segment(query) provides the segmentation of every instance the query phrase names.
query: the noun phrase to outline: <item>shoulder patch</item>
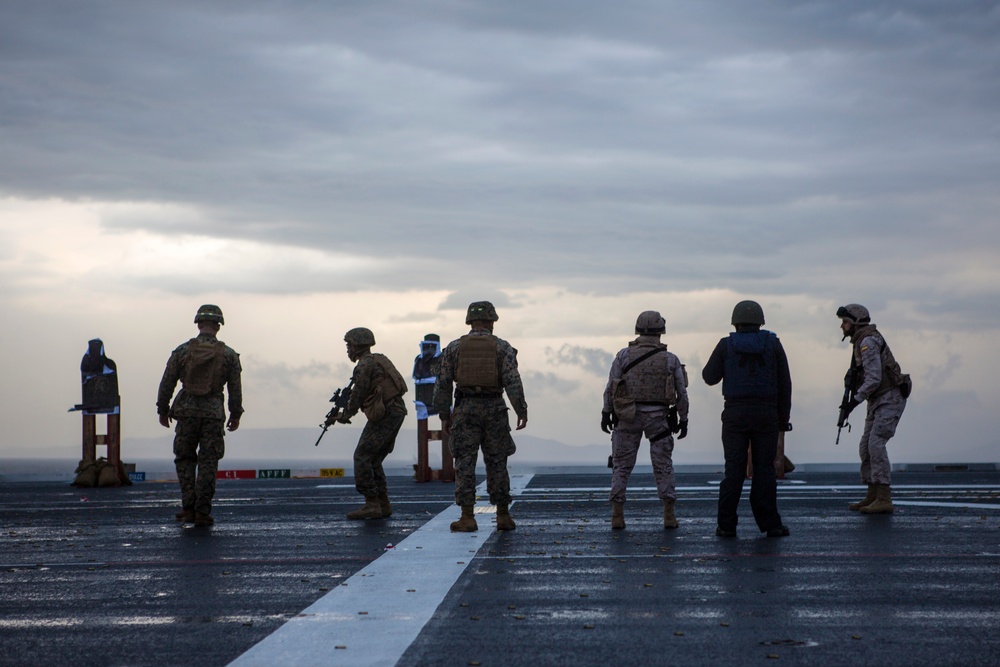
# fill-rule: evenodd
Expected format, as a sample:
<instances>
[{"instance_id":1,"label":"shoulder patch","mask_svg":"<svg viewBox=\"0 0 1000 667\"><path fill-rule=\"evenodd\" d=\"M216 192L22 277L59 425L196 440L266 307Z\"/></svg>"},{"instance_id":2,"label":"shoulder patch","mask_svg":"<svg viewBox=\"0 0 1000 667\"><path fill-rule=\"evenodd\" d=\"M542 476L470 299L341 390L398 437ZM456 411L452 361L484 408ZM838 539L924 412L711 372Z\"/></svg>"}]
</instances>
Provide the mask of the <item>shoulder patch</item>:
<instances>
[{"instance_id":1,"label":"shoulder patch","mask_svg":"<svg viewBox=\"0 0 1000 667\"><path fill-rule=\"evenodd\" d=\"M866 345L862 346L861 347L860 349L862 352L868 349L868 346Z\"/></svg>"}]
</instances>

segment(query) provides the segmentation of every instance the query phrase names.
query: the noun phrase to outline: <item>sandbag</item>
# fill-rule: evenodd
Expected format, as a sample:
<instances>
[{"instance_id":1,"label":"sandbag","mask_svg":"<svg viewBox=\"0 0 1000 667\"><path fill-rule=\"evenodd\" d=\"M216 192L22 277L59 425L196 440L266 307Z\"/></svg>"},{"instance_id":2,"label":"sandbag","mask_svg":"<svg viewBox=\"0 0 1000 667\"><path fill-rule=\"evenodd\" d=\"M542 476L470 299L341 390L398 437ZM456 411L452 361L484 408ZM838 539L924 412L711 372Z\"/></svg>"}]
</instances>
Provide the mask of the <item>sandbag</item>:
<instances>
[{"instance_id":1,"label":"sandbag","mask_svg":"<svg viewBox=\"0 0 1000 667\"><path fill-rule=\"evenodd\" d=\"M95 461L89 461L81 460L75 472L76 476L74 480L71 484L78 487L84 487L88 488L97 486L98 481L99 469Z\"/></svg>"},{"instance_id":2,"label":"sandbag","mask_svg":"<svg viewBox=\"0 0 1000 667\"><path fill-rule=\"evenodd\" d=\"M112 487L121 485L115 466L105 463L100 469L98 474L97 483L97 487Z\"/></svg>"}]
</instances>

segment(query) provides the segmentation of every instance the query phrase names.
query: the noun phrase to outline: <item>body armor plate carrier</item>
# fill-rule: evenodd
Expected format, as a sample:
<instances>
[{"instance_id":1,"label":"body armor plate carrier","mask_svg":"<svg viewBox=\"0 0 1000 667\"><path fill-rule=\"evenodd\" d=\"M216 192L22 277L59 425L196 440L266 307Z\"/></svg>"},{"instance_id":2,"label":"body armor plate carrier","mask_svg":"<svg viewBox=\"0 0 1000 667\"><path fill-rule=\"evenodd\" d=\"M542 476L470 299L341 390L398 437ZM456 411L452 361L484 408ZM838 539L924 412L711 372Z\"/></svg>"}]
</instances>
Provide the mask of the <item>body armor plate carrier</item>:
<instances>
[{"instance_id":1,"label":"body armor plate carrier","mask_svg":"<svg viewBox=\"0 0 1000 667\"><path fill-rule=\"evenodd\" d=\"M495 392L500 390L499 371L497 357L498 346L494 336L475 336L467 335L460 338L458 352L458 362L455 374L456 383L459 389L466 391L484 391Z\"/></svg>"},{"instance_id":2,"label":"body armor plate carrier","mask_svg":"<svg viewBox=\"0 0 1000 667\"><path fill-rule=\"evenodd\" d=\"M727 400L740 399L775 400L777 396L777 378L774 347L775 333L764 330L753 332L734 332L729 335L723 383L723 395Z\"/></svg>"},{"instance_id":3,"label":"body armor plate carrier","mask_svg":"<svg viewBox=\"0 0 1000 667\"><path fill-rule=\"evenodd\" d=\"M204 396L222 391L223 385L221 372L225 354L225 345L220 341L206 341L196 338L189 340L182 383L185 391L196 396Z\"/></svg>"}]
</instances>

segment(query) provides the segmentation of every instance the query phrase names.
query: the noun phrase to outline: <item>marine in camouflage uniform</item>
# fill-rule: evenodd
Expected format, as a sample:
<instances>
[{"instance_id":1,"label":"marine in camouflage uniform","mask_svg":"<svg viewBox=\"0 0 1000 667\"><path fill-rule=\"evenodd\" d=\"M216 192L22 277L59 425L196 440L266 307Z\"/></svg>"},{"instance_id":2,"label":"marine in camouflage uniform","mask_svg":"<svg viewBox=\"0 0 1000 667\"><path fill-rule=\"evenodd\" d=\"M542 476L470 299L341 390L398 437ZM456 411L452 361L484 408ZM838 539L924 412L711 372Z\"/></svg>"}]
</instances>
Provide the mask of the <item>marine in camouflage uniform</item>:
<instances>
[{"instance_id":1,"label":"marine in camouflage uniform","mask_svg":"<svg viewBox=\"0 0 1000 667\"><path fill-rule=\"evenodd\" d=\"M208 304L199 309L194 320L199 329L199 336L180 345L171 353L159 386L157 401L157 411L161 425L169 428L171 419L176 420L174 445L175 466L181 490L182 511L175 516L178 521L193 522L197 525L210 525L214 523L211 512L219 460L224 456L224 424L231 431L238 430L242 413L241 360L236 352L217 339L217 334L224 320L221 308ZM224 389L228 392L229 418L226 422ZM170 403L178 380L182 385L171 407Z\"/></svg>"},{"instance_id":2,"label":"marine in camouflage uniform","mask_svg":"<svg viewBox=\"0 0 1000 667\"><path fill-rule=\"evenodd\" d=\"M859 502L849 505L849 509L869 514L891 513L894 509L891 500L891 465L888 457L887 443L894 435L905 406L912 385L908 375L903 375L885 340L871 321L869 310L860 304L849 304L837 310L844 338L851 338L854 385L853 399L841 406L842 421L838 425L843 426L849 413L862 402L868 402L864 431L859 444L861 481L868 486L867 496Z\"/></svg>"},{"instance_id":3,"label":"marine in camouflage uniform","mask_svg":"<svg viewBox=\"0 0 1000 667\"><path fill-rule=\"evenodd\" d=\"M407 412L402 396L407 390L405 382L392 363L385 355L370 352L375 342L374 334L368 329L361 327L348 331L344 338L349 358L356 363L353 375L353 389L346 409L338 420L345 423L362 410L368 419L355 450L353 458L356 490L365 497L365 506L347 514L347 518L354 520L380 519L390 517L392 512L383 465L384 460L394 449L395 441Z\"/></svg>"},{"instance_id":4,"label":"marine in camouflage uniform","mask_svg":"<svg viewBox=\"0 0 1000 667\"><path fill-rule=\"evenodd\" d=\"M473 512L475 503L476 467L479 450L483 452L490 502L497 507L497 530L512 530L516 527L509 513L511 497L507 460L516 450L510 431L507 406L502 395L505 391L517 416L517 430L523 429L527 423L527 406L517 364L517 350L491 332L499 316L490 301L470 303L465 321L472 327L467 335L450 343L443 352L433 403L440 415L444 430L450 434L450 446L455 462L456 485L455 502L462 507L462 519L451 524L451 531L470 532L478 529ZM455 406L452 411L453 390Z\"/></svg>"},{"instance_id":5,"label":"marine in camouflage uniform","mask_svg":"<svg viewBox=\"0 0 1000 667\"><path fill-rule=\"evenodd\" d=\"M658 496L663 501L664 527L669 530L678 528L674 507L676 499L675 478L672 457L674 445L673 433L678 433L678 439L686 438L688 422L688 401L686 372L678 357L667 350L667 345L659 341L665 330L665 321L658 311L645 311L638 316L635 331L638 337L618 353L612 363L604 395L601 426L605 433L612 432L612 477L610 499L612 506L612 529L625 528L624 511L628 481L634 467L643 433L650 442L650 454ZM616 409L615 394L627 413L621 414Z\"/></svg>"}]
</instances>

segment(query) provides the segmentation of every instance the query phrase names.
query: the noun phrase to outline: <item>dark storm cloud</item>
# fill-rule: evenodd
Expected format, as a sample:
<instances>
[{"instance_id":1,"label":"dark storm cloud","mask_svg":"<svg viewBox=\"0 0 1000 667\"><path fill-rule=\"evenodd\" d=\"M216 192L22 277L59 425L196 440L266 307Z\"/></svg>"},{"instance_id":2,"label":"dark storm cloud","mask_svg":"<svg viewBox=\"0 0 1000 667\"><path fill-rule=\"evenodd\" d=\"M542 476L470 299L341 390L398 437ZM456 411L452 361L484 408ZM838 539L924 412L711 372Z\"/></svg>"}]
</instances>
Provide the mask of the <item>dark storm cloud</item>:
<instances>
[{"instance_id":1,"label":"dark storm cloud","mask_svg":"<svg viewBox=\"0 0 1000 667\"><path fill-rule=\"evenodd\" d=\"M169 234L191 233L391 259L350 288L455 288L456 281L524 286L548 282L586 291L712 287L830 295L848 288L934 294L941 301L961 303L952 281L918 267L977 249L1000 247L996 189L999 173L1000 10L997 2L914 3L866 2L675 3L625 2L150 3L146 2L7 2L0 11L0 194L22 197L174 203L198 212L170 219L115 218L107 226ZM312 284L289 275L287 285Z\"/></svg>"}]
</instances>

